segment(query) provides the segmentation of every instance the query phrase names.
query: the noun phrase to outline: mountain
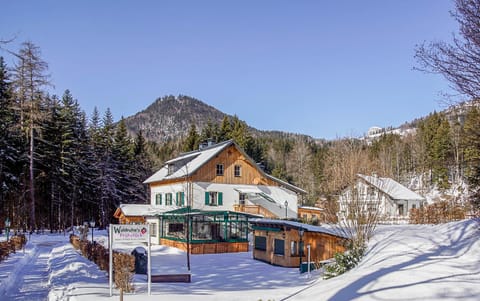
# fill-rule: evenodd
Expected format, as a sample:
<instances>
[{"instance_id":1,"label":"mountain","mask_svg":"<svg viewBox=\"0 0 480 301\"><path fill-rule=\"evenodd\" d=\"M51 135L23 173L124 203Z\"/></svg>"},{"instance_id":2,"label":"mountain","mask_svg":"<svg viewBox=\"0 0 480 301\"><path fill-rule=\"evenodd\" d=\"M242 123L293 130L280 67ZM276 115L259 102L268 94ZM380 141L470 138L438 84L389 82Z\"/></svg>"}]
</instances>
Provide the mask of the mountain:
<instances>
[{"instance_id":1,"label":"mountain","mask_svg":"<svg viewBox=\"0 0 480 301\"><path fill-rule=\"evenodd\" d=\"M197 99L185 95L173 96L172 95L159 98L144 110L132 116L126 118L125 121L128 131L135 134L142 130L146 140L159 142L185 136L190 128L191 124L195 124L199 133L206 126L209 121L215 124L220 123L224 117L228 115L205 103Z\"/></svg>"},{"instance_id":2,"label":"mountain","mask_svg":"<svg viewBox=\"0 0 480 301\"><path fill-rule=\"evenodd\" d=\"M195 98L183 95L175 96L170 95L159 98L144 110L132 116L127 117L125 120L128 132L135 135L142 129L145 138L150 141L162 142L186 136L190 128L191 124L195 124L198 133L201 133L202 129L207 126L209 122L213 124L220 124L225 117L234 117L226 114L211 106ZM314 138L306 135L289 133L278 131L262 131L247 125L250 134L254 136L272 137L276 138L281 137L304 137L309 140Z\"/></svg>"}]
</instances>

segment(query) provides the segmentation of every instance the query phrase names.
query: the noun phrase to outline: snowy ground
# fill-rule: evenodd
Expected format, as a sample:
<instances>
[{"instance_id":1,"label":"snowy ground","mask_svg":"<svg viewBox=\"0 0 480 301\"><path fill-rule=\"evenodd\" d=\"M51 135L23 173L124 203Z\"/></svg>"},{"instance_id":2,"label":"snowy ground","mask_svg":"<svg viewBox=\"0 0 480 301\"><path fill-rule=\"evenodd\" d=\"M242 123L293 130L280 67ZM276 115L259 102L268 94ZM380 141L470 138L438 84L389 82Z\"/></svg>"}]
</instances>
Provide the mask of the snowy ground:
<instances>
[{"instance_id":1,"label":"snowy ground","mask_svg":"<svg viewBox=\"0 0 480 301\"><path fill-rule=\"evenodd\" d=\"M252 252L232 254L191 255L192 283L164 283L152 284L152 296L147 296L146 276L138 274L135 278L136 293L125 295L125 300L172 300L248 300L252 301L283 300L480 300L480 229L478 219L434 226L424 225L381 226L372 241L367 255L359 266L346 274L330 280L322 280L316 271L311 278L299 274L297 269L275 267L252 259ZM33 235L24 250L11 255L6 261L0 263L0 300L118 300L118 291L114 290L114 298L109 298L108 275L93 264L79 255L68 242L68 236L58 235ZM152 250L152 266L154 273L186 272L186 256L184 252L163 246L154 246ZM123 250L132 250L134 246L120 245ZM95 233L96 239L105 240L101 233Z\"/></svg>"}]
</instances>

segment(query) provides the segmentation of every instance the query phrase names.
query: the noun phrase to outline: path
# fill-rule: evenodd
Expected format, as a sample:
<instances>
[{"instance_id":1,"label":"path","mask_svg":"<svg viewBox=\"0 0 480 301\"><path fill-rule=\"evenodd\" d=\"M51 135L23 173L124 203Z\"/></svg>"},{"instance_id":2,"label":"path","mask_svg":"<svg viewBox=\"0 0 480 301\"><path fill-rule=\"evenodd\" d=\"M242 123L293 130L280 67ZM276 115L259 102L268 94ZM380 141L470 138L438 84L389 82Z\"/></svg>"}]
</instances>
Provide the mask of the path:
<instances>
[{"instance_id":1,"label":"path","mask_svg":"<svg viewBox=\"0 0 480 301\"><path fill-rule=\"evenodd\" d=\"M52 241L49 236L32 236L30 241L27 244L25 252L19 251L15 254L11 254L11 256L1 264L4 277L0 278L2 289L0 289L0 300L33 300L47 300L50 288L49 285L50 261L53 248L64 243L64 239L61 240L57 239Z\"/></svg>"}]
</instances>

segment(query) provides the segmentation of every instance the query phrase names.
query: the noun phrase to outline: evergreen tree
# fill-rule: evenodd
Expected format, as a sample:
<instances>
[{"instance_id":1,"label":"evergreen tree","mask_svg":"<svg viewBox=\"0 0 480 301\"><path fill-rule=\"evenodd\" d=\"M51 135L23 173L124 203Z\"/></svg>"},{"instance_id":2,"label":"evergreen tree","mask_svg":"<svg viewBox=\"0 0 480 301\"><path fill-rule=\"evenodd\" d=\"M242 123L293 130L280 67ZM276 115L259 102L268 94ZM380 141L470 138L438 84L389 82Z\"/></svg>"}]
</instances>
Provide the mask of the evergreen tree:
<instances>
[{"instance_id":1,"label":"evergreen tree","mask_svg":"<svg viewBox=\"0 0 480 301\"><path fill-rule=\"evenodd\" d=\"M22 140L18 125L18 116L14 109L14 102L12 93L12 89L7 70L3 57L0 57L0 133L2 133L0 136L0 187L2 187L0 197L0 212L3 212L2 216L10 217L15 213L16 201L19 193L18 188L22 186L20 180L22 168L26 162L22 160L22 145L21 147Z\"/></svg>"},{"instance_id":2,"label":"evergreen tree","mask_svg":"<svg viewBox=\"0 0 480 301\"><path fill-rule=\"evenodd\" d=\"M432 145L433 174L435 183L438 183L439 187L443 189L447 189L449 187L448 174L449 169L452 165L452 147L450 130L450 126L448 121L443 115L437 127Z\"/></svg>"},{"instance_id":3,"label":"evergreen tree","mask_svg":"<svg viewBox=\"0 0 480 301\"><path fill-rule=\"evenodd\" d=\"M188 152L190 151L197 150L199 146L200 139L198 134L196 128L195 124L192 124L190 128L189 132L186 139L185 140L184 144L183 149L184 152Z\"/></svg>"},{"instance_id":4,"label":"evergreen tree","mask_svg":"<svg viewBox=\"0 0 480 301\"><path fill-rule=\"evenodd\" d=\"M133 144L130 140L123 116L117 125L115 132L112 155L112 162L115 162L115 166L111 167L116 169L115 174L117 178L117 194L115 197L114 207L118 207L122 202L126 203L130 203L135 201L134 185L132 177L134 172L131 168L133 167Z\"/></svg>"},{"instance_id":5,"label":"evergreen tree","mask_svg":"<svg viewBox=\"0 0 480 301\"><path fill-rule=\"evenodd\" d=\"M217 132L218 134L218 126L216 125L209 119L207 122L207 124L202 130L200 137L200 142L206 141L210 139L215 142L219 142Z\"/></svg>"},{"instance_id":6,"label":"evergreen tree","mask_svg":"<svg viewBox=\"0 0 480 301\"><path fill-rule=\"evenodd\" d=\"M232 138L232 128L228 116L225 116L223 119L219 128L218 137L217 142L220 142L228 140Z\"/></svg>"},{"instance_id":7,"label":"evergreen tree","mask_svg":"<svg viewBox=\"0 0 480 301\"><path fill-rule=\"evenodd\" d=\"M230 136L231 140L232 139L243 149L248 153L249 153L252 148L252 138L249 132L248 131L247 125L242 121L235 115L231 123L232 124L232 128Z\"/></svg>"},{"instance_id":8,"label":"evergreen tree","mask_svg":"<svg viewBox=\"0 0 480 301\"><path fill-rule=\"evenodd\" d=\"M465 176L468 182L470 191L471 193L470 198L474 207L478 212L480 209L480 110L473 106L467 113L464 125L464 132L462 138L462 143L464 151L465 169Z\"/></svg>"},{"instance_id":9,"label":"evergreen tree","mask_svg":"<svg viewBox=\"0 0 480 301\"><path fill-rule=\"evenodd\" d=\"M132 167L133 179L132 185L134 189L135 199L136 202L145 203L149 202L148 190L147 185L143 184L144 180L151 175L152 171L152 163L149 157L147 149L147 145L145 139L141 130L140 130L135 140L134 145L134 156L133 163Z\"/></svg>"}]
</instances>

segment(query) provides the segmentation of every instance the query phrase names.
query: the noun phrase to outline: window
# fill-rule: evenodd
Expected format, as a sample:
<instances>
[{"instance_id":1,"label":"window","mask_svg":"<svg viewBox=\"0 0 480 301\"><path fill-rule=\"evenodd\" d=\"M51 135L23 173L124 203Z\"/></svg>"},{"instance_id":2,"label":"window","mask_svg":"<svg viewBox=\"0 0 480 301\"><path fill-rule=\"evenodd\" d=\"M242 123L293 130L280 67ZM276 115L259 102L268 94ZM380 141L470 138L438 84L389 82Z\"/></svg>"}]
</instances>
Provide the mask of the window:
<instances>
[{"instance_id":1,"label":"window","mask_svg":"<svg viewBox=\"0 0 480 301\"><path fill-rule=\"evenodd\" d=\"M162 205L162 195L161 193L157 193L155 196L155 205Z\"/></svg>"},{"instance_id":2,"label":"window","mask_svg":"<svg viewBox=\"0 0 480 301\"><path fill-rule=\"evenodd\" d=\"M176 170L175 165L173 164L169 164L168 167L168 175L169 175L173 174Z\"/></svg>"},{"instance_id":3,"label":"window","mask_svg":"<svg viewBox=\"0 0 480 301\"><path fill-rule=\"evenodd\" d=\"M205 205L214 206L222 206L223 204L223 193L221 192L207 192L209 191L205 192Z\"/></svg>"},{"instance_id":4,"label":"window","mask_svg":"<svg viewBox=\"0 0 480 301\"><path fill-rule=\"evenodd\" d=\"M223 164L217 164L216 167L216 175L219 176L223 176L224 174L224 168Z\"/></svg>"},{"instance_id":5,"label":"window","mask_svg":"<svg viewBox=\"0 0 480 301\"><path fill-rule=\"evenodd\" d=\"M239 165L235 165L234 168L234 176L237 177L241 177L241 166Z\"/></svg>"},{"instance_id":6,"label":"window","mask_svg":"<svg viewBox=\"0 0 480 301\"><path fill-rule=\"evenodd\" d=\"M152 237L156 237L157 235L157 224L155 223L151 223L150 226L150 236Z\"/></svg>"},{"instance_id":7,"label":"window","mask_svg":"<svg viewBox=\"0 0 480 301\"><path fill-rule=\"evenodd\" d=\"M172 193L168 193L166 194L165 195L165 205L172 205Z\"/></svg>"},{"instance_id":8,"label":"window","mask_svg":"<svg viewBox=\"0 0 480 301\"><path fill-rule=\"evenodd\" d=\"M262 236L255 236L254 248L257 250L266 251L266 237Z\"/></svg>"},{"instance_id":9,"label":"window","mask_svg":"<svg viewBox=\"0 0 480 301\"><path fill-rule=\"evenodd\" d=\"M171 223L169 224L168 225L168 231L169 233L176 232L183 232L183 223Z\"/></svg>"},{"instance_id":10,"label":"window","mask_svg":"<svg viewBox=\"0 0 480 301\"><path fill-rule=\"evenodd\" d=\"M416 209L416 204L412 204L412 209Z\"/></svg>"},{"instance_id":11,"label":"window","mask_svg":"<svg viewBox=\"0 0 480 301\"><path fill-rule=\"evenodd\" d=\"M284 248L285 250L285 241L280 239L275 239L274 242L274 254L277 255L285 255Z\"/></svg>"},{"instance_id":12,"label":"window","mask_svg":"<svg viewBox=\"0 0 480 301\"><path fill-rule=\"evenodd\" d=\"M245 205L246 195L245 193L239 193L239 204L241 205Z\"/></svg>"},{"instance_id":13,"label":"window","mask_svg":"<svg viewBox=\"0 0 480 301\"><path fill-rule=\"evenodd\" d=\"M184 192L177 192L176 195L176 206L184 206Z\"/></svg>"},{"instance_id":14,"label":"window","mask_svg":"<svg viewBox=\"0 0 480 301\"><path fill-rule=\"evenodd\" d=\"M295 241L291 241L291 256L295 256L298 255L298 243Z\"/></svg>"}]
</instances>

